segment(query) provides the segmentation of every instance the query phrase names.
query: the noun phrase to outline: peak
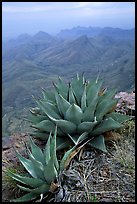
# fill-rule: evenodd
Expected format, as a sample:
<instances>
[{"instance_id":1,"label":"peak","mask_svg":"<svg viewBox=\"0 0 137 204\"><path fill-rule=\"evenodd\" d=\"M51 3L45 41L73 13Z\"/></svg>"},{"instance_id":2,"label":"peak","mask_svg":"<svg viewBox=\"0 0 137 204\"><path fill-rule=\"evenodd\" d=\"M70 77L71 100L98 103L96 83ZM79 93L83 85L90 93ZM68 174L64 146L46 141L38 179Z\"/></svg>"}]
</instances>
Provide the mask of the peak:
<instances>
[{"instance_id":1,"label":"peak","mask_svg":"<svg viewBox=\"0 0 137 204\"><path fill-rule=\"evenodd\" d=\"M34 37L50 37L52 36L47 33L48 32L41 31L40 31L33 36Z\"/></svg>"},{"instance_id":2,"label":"peak","mask_svg":"<svg viewBox=\"0 0 137 204\"><path fill-rule=\"evenodd\" d=\"M47 34L49 33L42 31L40 31L36 34Z\"/></svg>"},{"instance_id":3,"label":"peak","mask_svg":"<svg viewBox=\"0 0 137 204\"><path fill-rule=\"evenodd\" d=\"M79 37L75 40L77 41L84 42L88 42L89 40L87 36L88 35L83 35Z\"/></svg>"}]
</instances>

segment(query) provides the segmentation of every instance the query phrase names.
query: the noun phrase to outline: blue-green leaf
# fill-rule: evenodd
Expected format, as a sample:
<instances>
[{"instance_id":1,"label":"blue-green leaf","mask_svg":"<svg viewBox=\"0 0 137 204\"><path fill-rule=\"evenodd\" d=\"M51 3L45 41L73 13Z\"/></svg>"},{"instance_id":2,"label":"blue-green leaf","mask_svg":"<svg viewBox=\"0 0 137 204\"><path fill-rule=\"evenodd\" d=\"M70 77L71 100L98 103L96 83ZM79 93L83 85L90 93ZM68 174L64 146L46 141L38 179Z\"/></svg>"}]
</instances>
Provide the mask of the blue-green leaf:
<instances>
[{"instance_id":1,"label":"blue-green leaf","mask_svg":"<svg viewBox=\"0 0 137 204\"><path fill-rule=\"evenodd\" d=\"M111 130L118 129L122 127L123 127L120 123L116 121L111 118L106 118L108 119L105 119L93 129L92 134L93 135L99 135L103 133Z\"/></svg>"},{"instance_id":2,"label":"blue-green leaf","mask_svg":"<svg viewBox=\"0 0 137 204\"><path fill-rule=\"evenodd\" d=\"M113 112L108 114L104 117L106 118L109 118L110 117L116 121L120 123L123 123L125 121L130 120L130 117L127 115L121 113Z\"/></svg>"},{"instance_id":3,"label":"blue-green leaf","mask_svg":"<svg viewBox=\"0 0 137 204\"><path fill-rule=\"evenodd\" d=\"M53 156L52 156L49 161L47 165L45 166L44 167L44 173L45 179L48 184L52 184L50 183L52 182L56 179L58 174L54 164Z\"/></svg>"},{"instance_id":4,"label":"blue-green leaf","mask_svg":"<svg viewBox=\"0 0 137 204\"><path fill-rule=\"evenodd\" d=\"M22 164L25 168L30 174L32 177L37 178L37 177L33 164L31 160L27 159L21 155L21 154L16 151L16 154Z\"/></svg>"},{"instance_id":5,"label":"blue-green leaf","mask_svg":"<svg viewBox=\"0 0 137 204\"><path fill-rule=\"evenodd\" d=\"M50 185L45 183L41 185L41 186L34 189L31 189L20 185L16 185L21 189L25 191L30 192L31 192L38 195L46 193L49 191Z\"/></svg>"},{"instance_id":6,"label":"blue-green leaf","mask_svg":"<svg viewBox=\"0 0 137 204\"><path fill-rule=\"evenodd\" d=\"M56 148L56 141L57 129L57 125L55 129L54 135L51 141L50 152L50 154L53 158L54 163L57 170L59 169L59 164L57 159Z\"/></svg>"},{"instance_id":7,"label":"blue-green leaf","mask_svg":"<svg viewBox=\"0 0 137 204\"><path fill-rule=\"evenodd\" d=\"M75 104L72 104L68 109L66 112L65 117L65 119L77 125L79 125L81 122L82 117L83 113L80 107Z\"/></svg>"},{"instance_id":8,"label":"blue-green leaf","mask_svg":"<svg viewBox=\"0 0 137 204\"><path fill-rule=\"evenodd\" d=\"M77 130L79 134L80 132L80 134L84 132L91 132L93 128L98 122L96 121L92 121L94 122L82 122L79 126L78 124Z\"/></svg>"},{"instance_id":9,"label":"blue-green leaf","mask_svg":"<svg viewBox=\"0 0 137 204\"><path fill-rule=\"evenodd\" d=\"M40 161L44 166L45 163L44 156L42 151L33 141L31 137L30 138L30 142L31 150L32 154L36 160Z\"/></svg>"},{"instance_id":10,"label":"blue-green leaf","mask_svg":"<svg viewBox=\"0 0 137 204\"><path fill-rule=\"evenodd\" d=\"M49 162L51 155L50 144L51 146L51 131L50 134L44 149L44 156L46 164Z\"/></svg>"},{"instance_id":11,"label":"blue-green leaf","mask_svg":"<svg viewBox=\"0 0 137 204\"><path fill-rule=\"evenodd\" d=\"M32 178L24 176L22 176L18 174L14 173L9 170L8 170L7 174L11 177L17 181L27 185L31 185L30 186L35 188L42 185L44 182L44 181L38 178Z\"/></svg>"},{"instance_id":12,"label":"blue-green leaf","mask_svg":"<svg viewBox=\"0 0 137 204\"><path fill-rule=\"evenodd\" d=\"M95 148L100 150L104 152L108 152L107 151L105 144L104 137L103 135L99 135L99 136L94 138L93 140L88 143L88 145Z\"/></svg>"}]
</instances>

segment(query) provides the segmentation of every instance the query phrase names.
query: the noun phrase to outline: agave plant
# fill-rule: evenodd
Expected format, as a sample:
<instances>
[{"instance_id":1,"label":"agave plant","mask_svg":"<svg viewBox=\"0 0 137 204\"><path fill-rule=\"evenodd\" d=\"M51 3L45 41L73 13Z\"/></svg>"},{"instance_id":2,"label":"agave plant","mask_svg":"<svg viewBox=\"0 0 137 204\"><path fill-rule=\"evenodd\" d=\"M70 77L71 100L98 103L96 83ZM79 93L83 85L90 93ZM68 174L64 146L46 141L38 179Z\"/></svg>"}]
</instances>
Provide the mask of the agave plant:
<instances>
[{"instance_id":1,"label":"agave plant","mask_svg":"<svg viewBox=\"0 0 137 204\"><path fill-rule=\"evenodd\" d=\"M53 138L50 131L50 133L49 137L44 149L43 150L39 147L33 142L32 138L30 138L29 142L30 146L30 150L26 143L26 150L28 158L23 157L21 154L16 151L17 158L18 158L23 166L24 166L27 173L22 175L15 173L8 169L7 174L13 179L17 181L16 185L22 190L28 192L28 193L19 198L11 200L17 202L21 202L32 201L39 198L39 196L41 201L45 194L49 192L53 193L59 186L58 179L59 175L61 175L62 171L68 167L69 163L71 160L80 150L80 149L88 142L77 145L75 145L67 151L65 153L59 163L58 161L56 151L56 144L57 126L56 126L54 134ZM20 185L17 183L21 183L21 185Z\"/></svg>"},{"instance_id":2,"label":"agave plant","mask_svg":"<svg viewBox=\"0 0 137 204\"><path fill-rule=\"evenodd\" d=\"M54 83L54 91L49 91L43 90L43 97L38 100L35 99L38 107L30 109L31 114L28 120L32 123L32 127L36 130L31 134L31 136L45 140L47 140L47 134L58 125L57 140L57 149L65 148L71 144L77 144L81 141L93 137L93 139L88 144L103 151L106 151L104 140L104 133L108 131L114 130L122 127L122 122L129 119L129 116L125 115L115 112L115 108L118 101L119 100L114 98L116 90L101 89L103 81L98 78L89 82L84 79L84 75L80 76L77 74L76 78L72 79L72 81L67 85L59 76L57 83Z\"/></svg>"},{"instance_id":3,"label":"agave plant","mask_svg":"<svg viewBox=\"0 0 137 204\"><path fill-rule=\"evenodd\" d=\"M26 151L28 155L28 159L24 157L19 153L16 150L16 154L18 158L27 171L27 174L23 175L18 174L8 170L7 174L18 182L22 184L21 185L17 184L18 187L28 193L21 197L14 200L12 201L19 202L31 201L39 197L52 190L55 183L53 182L57 179L59 171L59 165L56 154L56 135L57 129L55 129L54 136L52 137L50 132L50 134L48 140L45 147L43 151L33 142L32 138L30 138L30 142L29 140L31 151L27 146Z\"/></svg>"}]
</instances>

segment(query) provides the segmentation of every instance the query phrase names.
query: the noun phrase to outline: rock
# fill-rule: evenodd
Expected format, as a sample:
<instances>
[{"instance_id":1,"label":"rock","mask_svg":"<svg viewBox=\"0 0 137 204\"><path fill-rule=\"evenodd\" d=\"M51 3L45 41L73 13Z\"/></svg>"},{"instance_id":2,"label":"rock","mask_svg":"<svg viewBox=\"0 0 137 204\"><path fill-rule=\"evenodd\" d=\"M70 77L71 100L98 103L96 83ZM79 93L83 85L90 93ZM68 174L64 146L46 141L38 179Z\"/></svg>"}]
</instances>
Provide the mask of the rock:
<instances>
[{"instance_id":1,"label":"rock","mask_svg":"<svg viewBox=\"0 0 137 204\"><path fill-rule=\"evenodd\" d=\"M27 134L25 135L20 134L16 134L9 137L3 137L2 140L2 200L3 202L7 202L9 201L11 197L13 193L11 190L9 185L5 179L7 169L11 168L15 168L16 165L18 168L19 161L16 155L15 149L23 155L25 155L25 150L24 152L25 146L25 142L29 139Z\"/></svg>"},{"instance_id":2,"label":"rock","mask_svg":"<svg viewBox=\"0 0 137 204\"><path fill-rule=\"evenodd\" d=\"M120 92L114 96L116 97L114 98L119 98L119 100L117 104L116 109L117 112L121 112L126 114L134 116L135 114L135 92L128 93L126 92Z\"/></svg>"}]
</instances>

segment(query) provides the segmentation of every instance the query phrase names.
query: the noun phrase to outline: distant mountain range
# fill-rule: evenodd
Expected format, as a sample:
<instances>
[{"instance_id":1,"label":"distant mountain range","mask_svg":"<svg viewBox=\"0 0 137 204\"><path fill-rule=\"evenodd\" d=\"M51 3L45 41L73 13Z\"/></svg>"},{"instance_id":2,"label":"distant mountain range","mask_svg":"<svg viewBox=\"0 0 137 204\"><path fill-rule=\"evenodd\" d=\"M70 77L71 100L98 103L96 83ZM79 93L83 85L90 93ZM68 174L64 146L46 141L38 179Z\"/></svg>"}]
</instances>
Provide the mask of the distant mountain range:
<instances>
[{"instance_id":1,"label":"distant mountain range","mask_svg":"<svg viewBox=\"0 0 137 204\"><path fill-rule=\"evenodd\" d=\"M66 39L71 38L77 38L79 36L83 35L87 35L89 37L93 37L99 35L104 35L113 37L117 39L133 39L135 35L135 30L134 28L129 30L117 28L107 27L102 28L98 27L84 27L78 26L76 27L75 27L71 29L68 29L62 30L56 35L60 38Z\"/></svg>"},{"instance_id":2,"label":"distant mountain range","mask_svg":"<svg viewBox=\"0 0 137 204\"><path fill-rule=\"evenodd\" d=\"M19 131L20 127L22 127L22 119L21 117L24 113L24 108L28 108L31 106L35 106L31 96L33 95L37 97L41 95L41 87L49 89L53 88L52 81L56 81L59 75L67 82L76 75L77 71L79 74L84 72L86 78L90 79L97 76L98 72L100 72L101 76L104 80L104 86L115 87L120 91L129 91L134 89L135 75L135 29L126 30L117 28L81 27L79 26L74 28L60 31L55 37L45 32L41 31L32 36L24 33L15 39L2 44L2 83L3 119L4 135Z\"/></svg>"}]
</instances>

